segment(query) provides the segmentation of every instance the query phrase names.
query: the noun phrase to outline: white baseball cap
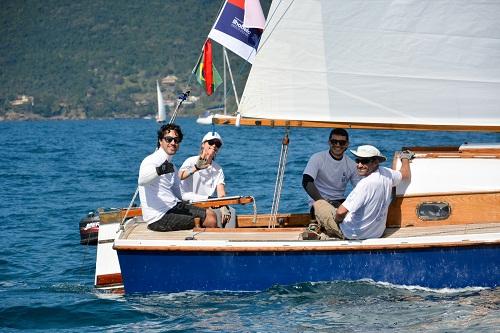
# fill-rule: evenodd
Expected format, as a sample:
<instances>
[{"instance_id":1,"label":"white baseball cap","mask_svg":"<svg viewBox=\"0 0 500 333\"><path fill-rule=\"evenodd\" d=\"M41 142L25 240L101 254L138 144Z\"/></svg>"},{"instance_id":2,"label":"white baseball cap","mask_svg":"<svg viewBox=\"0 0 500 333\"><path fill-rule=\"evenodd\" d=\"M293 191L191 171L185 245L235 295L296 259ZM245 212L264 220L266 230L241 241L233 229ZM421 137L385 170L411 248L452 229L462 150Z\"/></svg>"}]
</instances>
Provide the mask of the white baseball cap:
<instances>
[{"instance_id":1,"label":"white baseball cap","mask_svg":"<svg viewBox=\"0 0 500 333\"><path fill-rule=\"evenodd\" d=\"M360 158L366 158L377 157L381 163L387 160L385 156L381 154L379 150L375 147L370 145L362 145L357 148L357 150L350 150L353 155Z\"/></svg>"},{"instance_id":2,"label":"white baseball cap","mask_svg":"<svg viewBox=\"0 0 500 333\"><path fill-rule=\"evenodd\" d=\"M222 145L223 143L223 141L221 137L218 133L214 131L210 131L204 136L201 142L202 143L203 143L210 140L215 139L219 140L221 143Z\"/></svg>"}]
</instances>

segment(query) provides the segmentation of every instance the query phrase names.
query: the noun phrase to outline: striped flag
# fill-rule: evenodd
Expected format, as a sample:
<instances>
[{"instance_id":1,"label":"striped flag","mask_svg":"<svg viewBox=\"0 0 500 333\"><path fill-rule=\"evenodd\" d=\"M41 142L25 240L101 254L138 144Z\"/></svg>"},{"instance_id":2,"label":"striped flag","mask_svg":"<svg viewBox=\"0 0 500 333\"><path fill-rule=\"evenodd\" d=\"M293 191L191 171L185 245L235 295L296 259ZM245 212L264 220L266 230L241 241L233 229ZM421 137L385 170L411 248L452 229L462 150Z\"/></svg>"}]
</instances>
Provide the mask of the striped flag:
<instances>
[{"instance_id":1,"label":"striped flag","mask_svg":"<svg viewBox=\"0 0 500 333\"><path fill-rule=\"evenodd\" d=\"M262 32L261 28L246 27L244 23L245 10L245 6L249 7L252 25L256 24L260 26L263 25L261 14L256 13L260 10L261 13L260 2L253 0L249 4L245 5L246 0L226 0L217 19L208 36L209 38L222 45L247 61L253 63L257 50Z\"/></svg>"},{"instance_id":2,"label":"striped flag","mask_svg":"<svg viewBox=\"0 0 500 333\"><path fill-rule=\"evenodd\" d=\"M197 82L204 87L207 95L210 96L222 82L222 80L212 61L212 43L209 38L205 43L203 49L203 53L198 64L195 68Z\"/></svg>"}]
</instances>

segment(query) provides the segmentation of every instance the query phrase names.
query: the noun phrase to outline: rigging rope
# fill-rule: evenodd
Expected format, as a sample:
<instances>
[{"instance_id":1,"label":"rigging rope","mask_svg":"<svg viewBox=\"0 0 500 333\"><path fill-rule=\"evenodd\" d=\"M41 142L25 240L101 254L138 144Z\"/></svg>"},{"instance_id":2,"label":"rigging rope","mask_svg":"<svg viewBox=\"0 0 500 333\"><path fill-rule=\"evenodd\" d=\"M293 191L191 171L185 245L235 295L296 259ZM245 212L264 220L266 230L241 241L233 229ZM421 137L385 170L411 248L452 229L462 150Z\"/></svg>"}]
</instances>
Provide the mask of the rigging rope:
<instances>
[{"instance_id":1,"label":"rigging rope","mask_svg":"<svg viewBox=\"0 0 500 333\"><path fill-rule=\"evenodd\" d=\"M282 142L279 162L277 175L276 180L270 219L269 218L268 227L271 228L275 228L276 224L279 205L282 189L285 169L286 165L288 151L289 137L288 138L289 129L287 126L286 132L283 138Z\"/></svg>"}]
</instances>

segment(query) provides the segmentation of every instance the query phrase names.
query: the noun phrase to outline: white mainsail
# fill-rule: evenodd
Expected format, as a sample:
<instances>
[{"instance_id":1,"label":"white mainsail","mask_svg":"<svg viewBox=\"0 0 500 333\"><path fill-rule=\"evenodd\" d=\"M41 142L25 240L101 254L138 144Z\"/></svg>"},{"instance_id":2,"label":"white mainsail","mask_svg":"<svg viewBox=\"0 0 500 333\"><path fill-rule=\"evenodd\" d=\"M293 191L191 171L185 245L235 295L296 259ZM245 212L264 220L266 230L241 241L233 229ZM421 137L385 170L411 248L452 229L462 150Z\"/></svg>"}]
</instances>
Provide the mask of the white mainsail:
<instances>
[{"instance_id":1,"label":"white mainsail","mask_svg":"<svg viewBox=\"0 0 500 333\"><path fill-rule=\"evenodd\" d=\"M159 84L158 80L157 83L157 93L158 109L157 122L165 122L166 120L166 113L165 106L163 98Z\"/></svg>"},{"instance_id":2,"label":"white mainsail","mask_svg":"<svg viewBox=\"0 0 500 333\"><path fill-rule=\"evenodd\" d=\"M357 0L282 0L273 1L267 19L267 24L239 106L240 116L256 118L356 123L395 124L458 126L489 126L500 127L500 1L482 0L402 0L398 1L386 0L369 1Z\"/></svg>"}]
</instances>

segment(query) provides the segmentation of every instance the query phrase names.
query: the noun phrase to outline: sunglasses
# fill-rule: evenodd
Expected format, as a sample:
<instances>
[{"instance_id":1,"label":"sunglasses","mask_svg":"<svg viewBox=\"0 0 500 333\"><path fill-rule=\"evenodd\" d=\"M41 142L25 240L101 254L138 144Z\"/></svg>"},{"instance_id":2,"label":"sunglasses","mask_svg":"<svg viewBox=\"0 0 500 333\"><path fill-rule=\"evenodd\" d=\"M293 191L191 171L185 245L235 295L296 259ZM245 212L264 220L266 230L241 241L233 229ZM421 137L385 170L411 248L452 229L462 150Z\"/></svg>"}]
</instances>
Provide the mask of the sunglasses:
<instances>
[{"instance_id":1,"label":"sunglasses","mask_svg":"<svg viewBox=\"0 0 500 333\"><path fill-rule=\"evenodd\" d=\"M215 139L213 139L205 141L211 146L215 145L218 149L219 148L223 145L222 144L219 140Z\"/></svg>"},{"instance_id":2,"label":"sunglasses","mask_svg":"<svg viewBox=\"0 0 500 333\"><path fill-rule=\"evenodd\" d=\"M356 158L355 160L356 164L359 164L360 163L364 165L371 163L374 160L371 158Z\"/></svg>"},{"instance_id":3,"label":"sunglasses","mask_svg":"<svg viewBox=\"0 0 500 333\"><path fill-rule=\"evenodd\" d=\"M333 145L337 145L344 146L347 144L347 140L342 140L330 139L330 143Z\"/></svg>"},{"instance_id":4,"label":"sunglasses","mask_svg":"<svg viewBox=\"0 0 500 333\"><path fill-rule=\"evenodd\" d=\"M165 136L164 138L163 136L163 141L164 139L167 143L171 143L173 141L177 144L178 144L182 141L177 137Z\"/></svg>"}]
</instances>

